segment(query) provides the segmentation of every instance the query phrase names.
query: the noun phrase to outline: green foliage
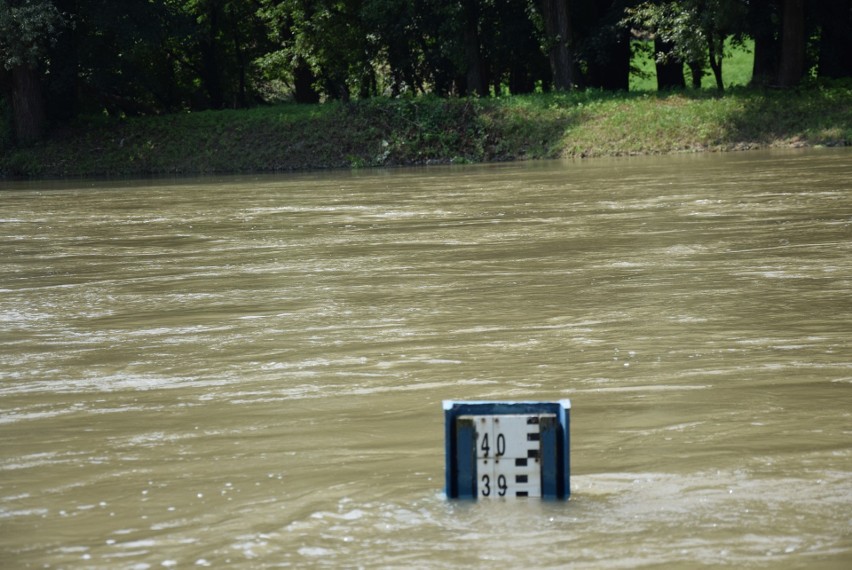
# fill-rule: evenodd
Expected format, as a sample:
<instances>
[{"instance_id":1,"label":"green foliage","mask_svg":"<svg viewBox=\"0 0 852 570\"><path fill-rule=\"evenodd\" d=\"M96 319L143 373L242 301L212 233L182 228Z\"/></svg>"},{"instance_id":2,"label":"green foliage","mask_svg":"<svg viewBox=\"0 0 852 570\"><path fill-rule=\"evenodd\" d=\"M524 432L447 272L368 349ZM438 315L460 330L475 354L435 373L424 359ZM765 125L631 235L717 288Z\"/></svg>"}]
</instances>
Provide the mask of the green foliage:
<instances>
[{"instance_id":1,"label":"green foliage","mask_svg":"<svg viewBox=\"0 0 852 570\"><path fill-rule=\"evenodd\" d=\"M66 19L52 3L46 0L36 1L15 2L8 0L0 0L0 63L7 70L20 66L36 67L42 62L48 48L54 44L56 35L66 23Z\"/></svg>"},{"instance_id":2,"label":"green foliage","mask_svg":"<svg viewBox=\"0 0 852 570\"><path fill-rule=\"evenodd\" d=\"M706 38L704 38L697 2L678 2L674 1L658 2L645 1L633 8L629 8L626 12L625 24L656 36L664 42L672 45L672 51L654 53L654 60L660 63L667 63L672 60L680 62L701 61L706 57Z\"/></svg>"}]
</instances>

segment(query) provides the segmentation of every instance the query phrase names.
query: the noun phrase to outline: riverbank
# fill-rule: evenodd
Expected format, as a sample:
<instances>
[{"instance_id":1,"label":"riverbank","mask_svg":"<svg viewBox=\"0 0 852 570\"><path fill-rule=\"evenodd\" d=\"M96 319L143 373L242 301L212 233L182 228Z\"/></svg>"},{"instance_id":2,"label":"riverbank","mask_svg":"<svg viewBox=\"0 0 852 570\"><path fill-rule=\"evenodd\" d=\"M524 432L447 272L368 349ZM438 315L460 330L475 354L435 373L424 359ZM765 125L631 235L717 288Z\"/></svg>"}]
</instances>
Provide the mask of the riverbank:
<instances>
[{"instance_id":1,"label":"riverbank","mask_svg":"<svg viewBox=\"0 0 852 570\"><path fill-rule=\"evenodd\" d=\"M431 97L408 99L378 99L318 105L285 104L245 110L227 110L133 118L87 117L55 131L43 142L26 149L5 148L0 159L0 175L7 177L52 177L181 175L484 162L571 157L585 157L737 150L774 147L852 145L852 84L839 84L786 91L736 88L720 96L713 91L614 93L592 91L485 99L442 99Z\"/></svg>"}]
</instances>

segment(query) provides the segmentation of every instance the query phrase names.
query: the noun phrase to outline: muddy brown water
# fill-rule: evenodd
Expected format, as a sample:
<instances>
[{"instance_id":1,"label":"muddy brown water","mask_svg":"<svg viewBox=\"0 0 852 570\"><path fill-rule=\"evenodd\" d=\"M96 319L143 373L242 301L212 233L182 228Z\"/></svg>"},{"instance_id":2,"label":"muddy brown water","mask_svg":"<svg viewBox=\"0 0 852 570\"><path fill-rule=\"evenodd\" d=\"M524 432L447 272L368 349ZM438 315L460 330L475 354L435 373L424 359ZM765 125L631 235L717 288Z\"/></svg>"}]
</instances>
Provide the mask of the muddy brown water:
<instances>
[{"instance_id":1,"label":"muddy brown water","mask_svg":"<svg viewBox=\"0 0 852 570\"><path fill-rule=\"evenodd\" d=\"M852 150L841 149L183 180L0 182L0 560L2 568L511 568L610 568L659 567L852 568ZM445 499L442 400L572 400L572 497L567 503L524 500L458 502Z\"/></svg>"}]
</instances>

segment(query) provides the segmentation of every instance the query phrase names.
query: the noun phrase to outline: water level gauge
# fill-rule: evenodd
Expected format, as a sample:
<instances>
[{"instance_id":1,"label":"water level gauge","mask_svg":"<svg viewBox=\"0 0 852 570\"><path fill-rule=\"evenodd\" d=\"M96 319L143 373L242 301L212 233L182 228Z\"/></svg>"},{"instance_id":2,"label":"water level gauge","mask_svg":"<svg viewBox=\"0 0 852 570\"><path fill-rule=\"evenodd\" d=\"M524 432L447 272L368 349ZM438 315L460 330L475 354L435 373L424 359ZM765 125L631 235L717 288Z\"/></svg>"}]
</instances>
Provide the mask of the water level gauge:
<instances>
[{"instance_id":1,"label":"water level gauge","mask_svg":"<svg viewBox=\"0 0 852 570\"><path fill-rule=\"evenodd\" d=\"M523 497L565 499L570 495L569 423L570 400L563 400L558 402L444 402L446 459L446 490L448 498L496 498Z\"/></svg>"}]
</instances>

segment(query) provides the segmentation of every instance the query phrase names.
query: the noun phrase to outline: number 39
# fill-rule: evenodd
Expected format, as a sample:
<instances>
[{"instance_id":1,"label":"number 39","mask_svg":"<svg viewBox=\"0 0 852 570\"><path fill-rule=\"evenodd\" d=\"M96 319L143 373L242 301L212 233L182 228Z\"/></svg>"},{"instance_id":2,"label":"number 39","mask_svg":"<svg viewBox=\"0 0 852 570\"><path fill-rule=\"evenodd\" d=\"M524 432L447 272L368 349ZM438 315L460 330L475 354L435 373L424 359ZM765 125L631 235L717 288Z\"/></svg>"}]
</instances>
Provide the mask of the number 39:
<instances>
[{"instance_id":1,"label":"number 39","mask_svg":"<svg viewBox=\"0 0 852 570\"><path fill-rule=\"evenodd\" d=\"M491 480L490 475L486 474L481 477L482 485L481 493L484 498L490 496L492 491L491 486ZM502 497L506 495L508 488L508 486L505 475L500 474L497 479L497 492L498 496Z\"/></svg>"}]
</instances>

